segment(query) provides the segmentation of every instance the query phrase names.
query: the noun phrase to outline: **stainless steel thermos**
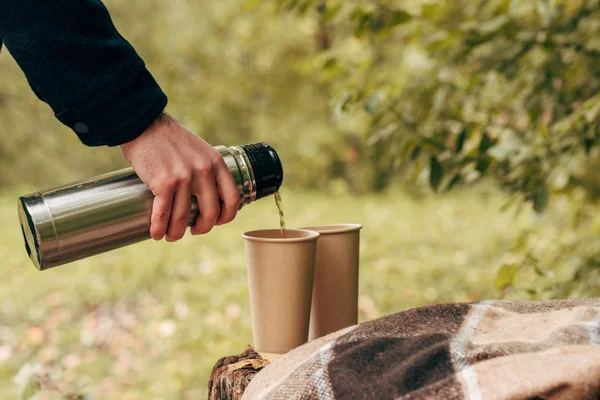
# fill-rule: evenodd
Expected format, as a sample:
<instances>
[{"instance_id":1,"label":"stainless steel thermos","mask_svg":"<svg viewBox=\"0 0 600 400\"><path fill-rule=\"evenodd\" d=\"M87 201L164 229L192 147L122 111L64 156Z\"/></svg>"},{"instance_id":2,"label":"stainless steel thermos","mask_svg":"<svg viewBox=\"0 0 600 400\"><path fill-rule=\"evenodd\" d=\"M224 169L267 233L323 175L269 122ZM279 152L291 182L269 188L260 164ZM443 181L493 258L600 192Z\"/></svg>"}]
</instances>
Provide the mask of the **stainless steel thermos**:
<instances>
[{"instance_id":1,"label":"stainless steel thermos","mask_svg":"<svg viewBox=\"0 0 600 400\"><path fill-rule=\"evenodd\" d=\"M19 198L18 212L27 253L38 270L44 270L149 239L150 218L154 196L150 190L139 178L131 167L62 187L30 194ZM224 159L236 183L240 198L239 208L276 192L283 182L283 170L279 157L274 149L265 142L247 145L229 147L219 146L215 147ZM191 217L188 225L193 225L199 213L197 203L193 200Z\"/></svg>"}]
</instances>

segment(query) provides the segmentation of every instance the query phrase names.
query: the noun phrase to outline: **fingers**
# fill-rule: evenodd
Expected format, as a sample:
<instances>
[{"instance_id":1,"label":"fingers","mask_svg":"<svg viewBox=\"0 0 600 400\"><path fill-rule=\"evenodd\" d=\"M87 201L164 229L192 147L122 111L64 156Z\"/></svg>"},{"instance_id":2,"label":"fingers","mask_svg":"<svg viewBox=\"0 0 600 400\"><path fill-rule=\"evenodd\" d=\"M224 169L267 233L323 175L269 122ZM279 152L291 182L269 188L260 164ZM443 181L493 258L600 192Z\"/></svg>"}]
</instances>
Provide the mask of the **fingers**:
<instances>
[{"instance_id":1,"label":"fingers","mask_svg":"<svg viewBox=\"0 0 600 400\"><path fill-rule=\"evenodd\" d=\"M174 197L166 237L167 241L172 242L179 240L184 236L187 227L191 212L191 191L190 187L191 179L191 174L182 174L177 180L177 190Z\"/></svg>"},{"instance_id":2,"label":"fingers","mask_svg":"<svg viewBox=\"0 0 600 400\"><path fill-rule=\"evenodd\" d=\"M235 218L239 208L240 197L234 180L223 159L219 157L219 162L217 163L216 178L216 184L221 206L220 213L215 225L222 225L230 222Z\"/></svg>"},{"instance_id":3,"label":"fingers","mask_svg":"<svg viewBox=\"0 0 600 400\"><path fill-rule=\"evenodd\" d=\"M160 240L166 235L168 241L177 241L184 236L190 216L192 194L196 197L200 214L192 229L192 234L201 234L209 232L217 222L222 225L234 219L238 211L239 197L234 180L219 152L203 140L183 127L170 117L164 115L159 118L141 135L128 143L121 145L121 149L141 180L147 185L155 196L150 219L150 234L153 239Z\"/></svg>"},{"instance_id":4,"label":"fingers","mask_svg":"<svg viewBox=\"0 0 600 400\"><path fill-rule=\"evenodd\" d=\"M220 205L212 163L207 163L197 167L193 179L192 190L197 199L200 212L195 224L191 229L191 233L195 235L208 233L214 226L220 213Z\"/></svg>"},{"instance_id":5,"label":"fingers","mask_svg":"<svg viewBox=\"0 0 600 400\"><path fill-rule=\"evenodd\" d=\"M150 233L152 238L155 240L160 240L164 237L167 230L171 212L171 207L173 200L173 191L167 191L166 193L156 196L153 202L152 209Z\"/></svg>"}]
</instances>

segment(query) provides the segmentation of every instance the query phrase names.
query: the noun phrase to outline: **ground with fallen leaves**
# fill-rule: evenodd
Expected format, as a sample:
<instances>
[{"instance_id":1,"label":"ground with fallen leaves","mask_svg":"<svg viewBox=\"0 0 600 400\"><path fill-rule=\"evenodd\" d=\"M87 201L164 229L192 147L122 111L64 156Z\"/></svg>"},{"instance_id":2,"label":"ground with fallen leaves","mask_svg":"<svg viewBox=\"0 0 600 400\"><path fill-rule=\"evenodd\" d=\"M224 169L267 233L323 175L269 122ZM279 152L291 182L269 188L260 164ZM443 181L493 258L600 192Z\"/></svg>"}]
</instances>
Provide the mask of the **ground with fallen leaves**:
<instances>
[{"instance_id":1,"label":"ground with fallen leaves","mask_svg":"<svg viewBox=\"0 0 600 400\"><path fill-rule=\"evenodd\" d=\"M206 398L209 373L220 357L241 353L252 341L242 233L247 230L278 227L278 214L273 199L265 199L245 208L231 225L216 228L204 237L187 237L175 244L150 241L44 272L37 272L26 256L16 215L16 196L22 192L0 196L0 245L3 258L0 281L0 398L15 399L43 388L45 393L38 399L199 399ZM499 296L493 285L496 268L521 227L526 226L532 217L527 211L515 220L512 213L500 213L503 197L490 188L480 187L438 198L413 196L397 191L382 195L357 198L343 193L329 195L282 191L287 227L340 222L357 222L365 225L361 234L360 313L361 321L425 304L452 301L468 301Z\"/></svg>"}]
</instances>

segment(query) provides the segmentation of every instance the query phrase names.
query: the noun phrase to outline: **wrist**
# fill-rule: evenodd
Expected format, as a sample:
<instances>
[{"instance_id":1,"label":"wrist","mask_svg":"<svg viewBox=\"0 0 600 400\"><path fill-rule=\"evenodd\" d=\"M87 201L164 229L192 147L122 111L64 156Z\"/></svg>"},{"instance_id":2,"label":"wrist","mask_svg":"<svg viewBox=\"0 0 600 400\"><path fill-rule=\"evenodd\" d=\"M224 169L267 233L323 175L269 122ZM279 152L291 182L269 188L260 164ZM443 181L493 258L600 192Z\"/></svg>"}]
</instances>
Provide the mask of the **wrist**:
<instances>
[{"instance_id":1,"label":"wrist","mask_svg":"<svg viewBox=\"0 0 600 400\"><path fill-rule=\"evenodd\" d=\"M164 128L174 121L166 112L162 112L148 127L142 134L130 141L119 145L122 151L126 152L142 140L161 131Z\"/></svg>"}]
</instances>

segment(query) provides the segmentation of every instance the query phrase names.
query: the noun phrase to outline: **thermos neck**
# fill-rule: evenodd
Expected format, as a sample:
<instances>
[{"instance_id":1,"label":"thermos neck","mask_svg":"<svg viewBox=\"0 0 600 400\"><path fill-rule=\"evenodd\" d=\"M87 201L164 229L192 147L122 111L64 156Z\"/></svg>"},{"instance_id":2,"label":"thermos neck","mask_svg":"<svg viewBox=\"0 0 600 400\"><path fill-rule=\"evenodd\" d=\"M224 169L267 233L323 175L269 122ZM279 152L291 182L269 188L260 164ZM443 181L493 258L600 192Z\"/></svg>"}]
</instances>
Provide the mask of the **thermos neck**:
<instances>
[{"instance_id":1,"label":"thermos neck","mask_svg":"<svg viewBox=\"0 0 600 400\"><path fill-rule=\"evenodd\" d=\"M253 144L239 146L245 153L250 163L256 187L256 199L260 199L273 194L278 191L282 184L283 180L283 168L279 157L275 150L269 145L265 143L257 143Z\"/></svg>"},{"instance_id":2,"label":"thermos neck","mask_svg":"<svg viewBox=\"0 0 600 400\"><path fill-rule=\"evenodd\" d=\"M283 179L283 168L279 157L275 150L269 145L265 143L257 143L253 144L237 146L232 146L228 148L221 146L217 147L222 157L226 160L233 159L236 166L234 176L237 185L242 197L241 200L240 208L251 203L256 200L266 197L275 193L281 187Z\"/></svg>"}]
</instances>

